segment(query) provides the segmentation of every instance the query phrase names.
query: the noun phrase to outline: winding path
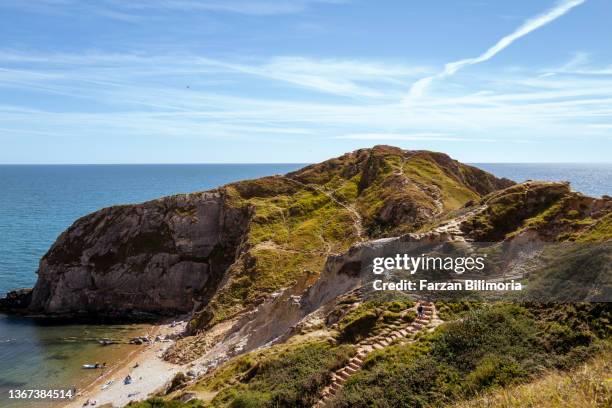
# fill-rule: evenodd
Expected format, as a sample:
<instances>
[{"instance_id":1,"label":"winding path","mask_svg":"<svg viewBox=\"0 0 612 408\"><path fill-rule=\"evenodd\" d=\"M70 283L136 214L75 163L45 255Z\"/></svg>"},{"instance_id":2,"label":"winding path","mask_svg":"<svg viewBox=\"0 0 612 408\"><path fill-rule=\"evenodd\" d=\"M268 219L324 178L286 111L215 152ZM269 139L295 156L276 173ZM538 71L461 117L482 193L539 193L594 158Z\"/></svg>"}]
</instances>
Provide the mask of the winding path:
<instances>
[{"instance_id":1,"label":"winding path","mask_svg":"<svg viewBox=\"0 0 612 408\"><path fill-rule=\"evenodd\" d=\"M282 176L285 178L308 189L314 190L318 192L327 196L331 200L335 203L344 208L349 212L353 221L356 233L360 240L364 240L364 235L362 218L358 211L353 207L340 201L332 195L334 194L328 192L321 187L316 185L304 183L298 180L286 176Z\"/></svg>"}]
</instances>

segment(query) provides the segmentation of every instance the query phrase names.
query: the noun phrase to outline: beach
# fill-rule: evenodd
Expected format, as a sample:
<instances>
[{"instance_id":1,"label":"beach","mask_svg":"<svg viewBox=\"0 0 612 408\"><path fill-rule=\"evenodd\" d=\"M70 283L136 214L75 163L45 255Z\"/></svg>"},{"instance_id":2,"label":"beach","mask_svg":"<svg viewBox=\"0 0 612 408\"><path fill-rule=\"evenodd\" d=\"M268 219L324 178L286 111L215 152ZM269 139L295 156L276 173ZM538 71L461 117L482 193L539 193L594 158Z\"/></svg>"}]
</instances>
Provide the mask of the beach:
<instances>
[{"instance_id":1,"label":"beach","mask_svg":"<svg viewBox=\"0 0 612 408\"><path fill-rule=\"evenodd\" d=\"M131 401L142 400L162 387L172 379L176 373L184 370L184 366L168 363L161 358L164 351L173 344L174 340L161 340L142 345L139 349L132 352L122 361L114 366L108 368L92 383L77 392L77 397L63 405L63 408L72 408L90 406L122 407ZM175 325L171 324L164 324L153 326L146 335L152 339L158 338L163 339L167 336L172 336L181 333L185 327L186 322L180 322ZM133 381L129 384L124 384L124 380L129 374ZM84 405L89 401L90 405Z\"/></svg>"}]
</instances>

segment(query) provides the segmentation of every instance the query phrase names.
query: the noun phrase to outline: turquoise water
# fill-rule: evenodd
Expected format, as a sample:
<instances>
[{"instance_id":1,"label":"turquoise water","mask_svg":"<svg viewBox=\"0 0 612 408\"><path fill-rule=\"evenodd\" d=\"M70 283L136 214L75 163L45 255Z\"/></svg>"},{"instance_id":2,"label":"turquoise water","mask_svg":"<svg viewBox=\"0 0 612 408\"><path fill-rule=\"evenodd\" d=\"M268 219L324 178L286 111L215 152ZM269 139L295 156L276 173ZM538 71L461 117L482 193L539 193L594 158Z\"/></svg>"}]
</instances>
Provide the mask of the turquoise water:
<instances>
[{"instance_id":1,"label":"turquoise water","mask_svg":"<svg viewBox=\"0 0 612 408\"><path fill-rule=\"evenodd\" d=\"M299 164L225 165L81 165L59 166L0 166L0 294L13 289L32 286L35 281L38 261L59 234L76 219L100 208L111 205L140 202L166 195L205 190L237 180L284 173L303 167ZM122 338L141 327L135 326L101 326L83 325L55 326L41 325L30 320L0 315L0 406L27 406L22 403L9 404L4 398L6 390L13 388L35 388L65 385L78 385L89 380L96 373L84 372L79 368L81 364L104 359L111 363L126 353L125 346L100 347L95 340L104 337ZM528 179L570 180L574 189L593 196L612 195L612 165L538 164L479 164L478 166L497 175L520 181Z\"/></svg>"}]
</instances>

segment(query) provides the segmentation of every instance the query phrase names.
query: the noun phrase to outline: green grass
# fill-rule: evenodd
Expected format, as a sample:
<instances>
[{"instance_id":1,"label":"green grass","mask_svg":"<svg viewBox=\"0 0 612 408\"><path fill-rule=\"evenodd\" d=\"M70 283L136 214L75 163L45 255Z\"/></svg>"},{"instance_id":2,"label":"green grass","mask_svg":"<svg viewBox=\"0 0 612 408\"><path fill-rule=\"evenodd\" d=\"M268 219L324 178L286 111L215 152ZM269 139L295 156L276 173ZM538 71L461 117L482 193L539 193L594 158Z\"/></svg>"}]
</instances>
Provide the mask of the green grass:
<instances>
[{"instance_id":1,"label":"green grass","mask_svg":"<svg viewBox=\"0 0 612 408\"><path fill-rule=\"evenodd\" d=\"M610 241L612 238L612 213L609 213L597 221L593 223L591 228L589 228L584 232L575 237L575 240L579 242L597 242Z\"/></svg>"},{"instance_id":2,"label":"green grass","mask_svg":"<svg viewBox=\"0 0 612 408\"><path fill-rule=\"evenodd\" d=\"M240 382L228 388L222 389L212 402L213 407L310 407L316 400L318 392L328 383L330 372L344 365L352 354L352 346L333 347L324 342L308 342L266 356L258 361L242 375Z\"/></svg>"},{"instance_id":3,"label":"green grass","mask_svg":"<svg viewBox=\"0 0 612 408\"><path fill-rule=\"evenodd\" d=\"M539 182L519 184L491 194L482 199L480 203L486 203L488 208L469 222L468 228L476 240L484 241L496 241L504 239L510 234L514 233L526 223L533 226L542 225L550 217L557 213L561 206L560 201L570 193L569 187L562 183L549 183Z\"/></svg>"},{"instance_id":4,"label":"green grass","mask_svg":"<svg viewBox=\"0 0 612 408\"><path fill-rule=\"evenodd\" d=\"M442 202L446 211L457 209L469 201L479 199L478 195L464 184L444 171L441 167L437 166L425 157L417 156L408 160L404 166L404 173L409 177L426 186L436 186L440 190Z\"/></svg>"},{"instance_id":5,"label":"green grass","mask_svg":"<svg viewBox=\"0 0 612 408\"><path fill-rule=\"evenodd\" d=\"M560 321L553 322L543 318L558 309L554 307L538 309L534 314L529 308L514 305L495 305L465 312L463 320L444 325L433 333L422 336L415 344L407 346L391 346L371 354L367 359L361 371L349 379L333 403L332 407L431 407L449 404L462 399L474 397L490 390L530 381L548 369L574 367L585 359L587 355L598 350L601 342L589 324L589 313L577 317L582 324L578 326Z\"/></svg>"},{"instance_id":6,"label":"green grass","mask_svg":"<svg viewBox=\"0 0 612 408\"><path fill-rule=\"evenodd\" d=\"M520 408L526 407L575 408L608 407L612 406L612 366L610 362L612 358L612 350L608 347L584 364L569 372L558 370L552 370L542 377L531 383L492 391L471 400L459 402L453 408Z\"/></svg>"},{"instance_id":7,"label":"green grass","mask_svg":"<svg viewBox=\"0 0 612 408\"><path fill-rule=\"evenodd\" d=\"M413 306L414 302L401 298L396 300L384 300L380 299L367 301L362 303L356 308L347 313L338 323L339 339L342 342L356 342L368 336L378 327L390 321L400 318L400 312ZM407 323L416 317L414 313L409 313L403 318Z\"/></svg>"},{"instance_id":8,"label":"green grass","mask_svg":"<svg viewBox=\"0 0 612 408\"><path fill-rule=\"evenodd\" d=\"M239 313L246 307L258 304L265 296L285 287L292 285L308 271L316 274L321 271L328 255L346 250L357 239L353 220L349 212L322 193L307 189L297 189L290 196L284 195L264 197L252 197L240 203L240 197L234 197L234 205L250 205L254 210L254 215L249 229L247 241L251 249L235 264L228 271L229 279L218 292L208 308L214 316L206 323L211 324L222 321ZM202 323L194 322L196 328Z\"/></svg>"}]
</instances>

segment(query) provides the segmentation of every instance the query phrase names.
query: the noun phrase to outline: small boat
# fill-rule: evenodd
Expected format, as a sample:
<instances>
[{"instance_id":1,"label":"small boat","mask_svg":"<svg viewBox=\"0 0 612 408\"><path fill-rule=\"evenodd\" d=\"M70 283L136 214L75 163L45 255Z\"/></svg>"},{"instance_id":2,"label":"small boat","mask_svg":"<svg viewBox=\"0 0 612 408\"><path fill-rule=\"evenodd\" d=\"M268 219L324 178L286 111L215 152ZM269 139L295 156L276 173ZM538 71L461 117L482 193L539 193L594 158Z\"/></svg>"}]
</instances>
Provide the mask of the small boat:
<instances>
[{"instance_id":1,"label":"small boat","mask_svg":"<svg viewBox=\"0 0 612 408\"><path fill-rule=\"evenodd\" d=\"M101 363L96 363L94 364L84 364L83 363L82 368L87 369L95 369L104 368L106 367L106 363L100 364Z\"/></svg>"},{"instance_id":2,"label":"small boat","mask_svg":"<svg viewBox=\"0 0 612 408\"><path fill-rule=\"evenodd\" d=\"M103 346L112 345L110 344L115 344L115 341L108 339L104 338L106 339L99 340L99 344Z\"/></svg>"}]
</instances>

